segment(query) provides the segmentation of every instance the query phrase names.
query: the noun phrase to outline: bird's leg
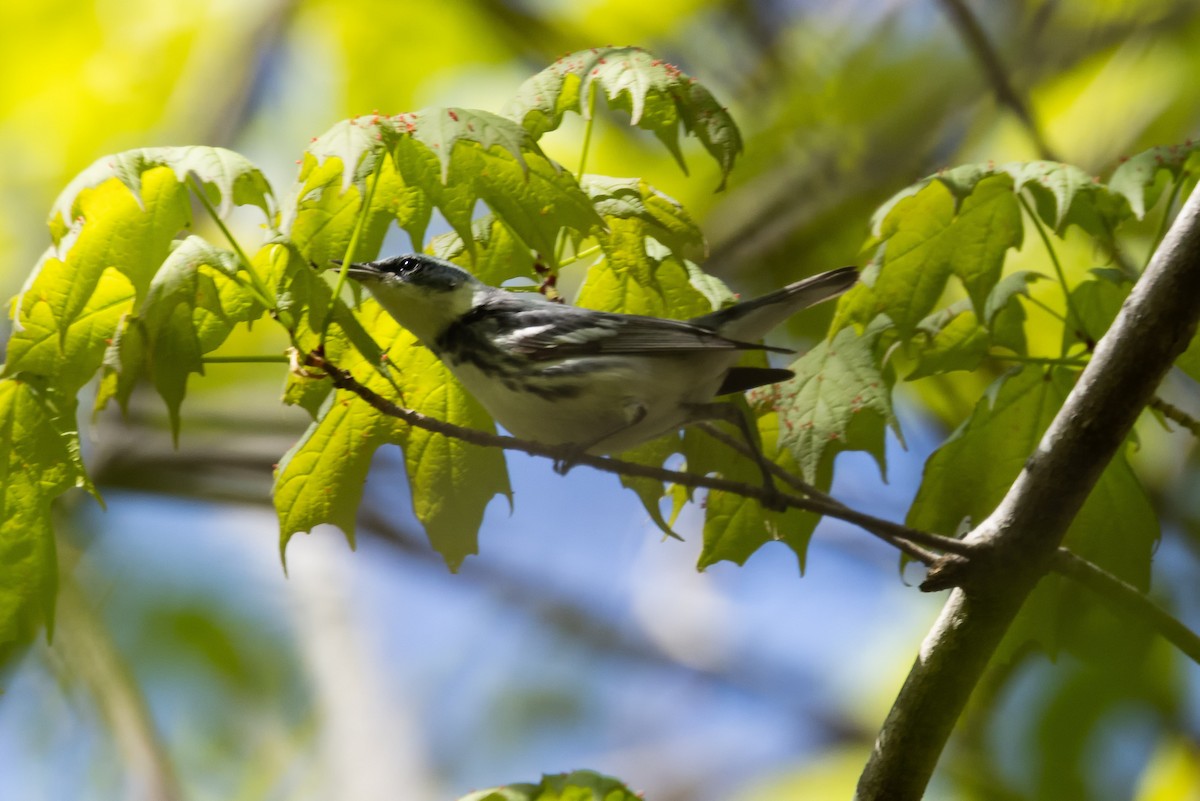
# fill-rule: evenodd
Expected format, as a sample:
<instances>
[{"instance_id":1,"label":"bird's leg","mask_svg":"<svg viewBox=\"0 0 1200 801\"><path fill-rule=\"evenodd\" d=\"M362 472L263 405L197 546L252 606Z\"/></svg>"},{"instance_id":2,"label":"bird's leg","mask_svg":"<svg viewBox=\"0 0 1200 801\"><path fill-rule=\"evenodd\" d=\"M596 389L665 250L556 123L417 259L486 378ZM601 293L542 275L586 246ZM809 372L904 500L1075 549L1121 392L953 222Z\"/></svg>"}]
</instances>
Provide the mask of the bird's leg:
<instances>
[{"instance_id":1,"label":"bird's leg","mask_svg":"<svg viewBox=\"0 0 1200 801\"><path fill-rule=\"evenodd\" d=\"M627 409L631 414L630 419L626 422L600 436L585 442L572 444L571 448L575 455L587 453L608 439L638 424L645 418L647 411L646 406L639 404L629 404ZM565 475L575 464L574 455L563 458L555 458L553 467L555 471L561 475Z\"/></svg>"},{"instance_id":2,"label":"bird's leg","mask_svg":"<svg viewBox=\"0 0 1200 801\"><path fill-rule=\"evenodd\" d=\"M705 420L714 420L728 422L738 428L753 454L754 459L761 472L763 483L763 488L767 495L762 501L762 505L769 510L783 512L787 506L777 488L770 470L770 463L762 452L759 440L746 414L736 404L725 402L714 402L706 404L695 404L690 407L691 415L691 422L699 422Z\"/></svg>"}]
</instances>

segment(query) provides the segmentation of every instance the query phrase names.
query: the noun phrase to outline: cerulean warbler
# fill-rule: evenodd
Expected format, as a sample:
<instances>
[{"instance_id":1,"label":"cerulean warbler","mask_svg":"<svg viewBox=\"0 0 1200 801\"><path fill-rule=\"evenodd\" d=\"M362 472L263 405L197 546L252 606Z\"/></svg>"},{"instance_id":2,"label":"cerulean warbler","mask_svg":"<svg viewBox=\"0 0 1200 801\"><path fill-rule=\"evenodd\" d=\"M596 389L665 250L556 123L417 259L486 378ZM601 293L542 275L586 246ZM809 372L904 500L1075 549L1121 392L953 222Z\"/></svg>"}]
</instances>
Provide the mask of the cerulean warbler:
<instances>
[{"instance_id":1,"label":"cerulean warbler","mask_svg":"<svg viewBox=\"0 0 1200 801\"><path fill-rule=\"evenodd\" d=\"M726 420L738 426L756 454L760 453L750 427L737 406L716 398L791 378L790 370L736 365L744 350L788 351L755 343L795 312L845 292L858 280L856 268L846 267L808 278L769 294L686 321L594 311L553 302L533 293L517 293L486 285L459 267L431 256L415 254L348 266L348 275L362 283L393 318L429 347L488 412L514 436L547 444L568 444L593 454L616 454L700 420ZM774 489L762 457L758 457L768 489Z\"/></svg>"}]
</instances>

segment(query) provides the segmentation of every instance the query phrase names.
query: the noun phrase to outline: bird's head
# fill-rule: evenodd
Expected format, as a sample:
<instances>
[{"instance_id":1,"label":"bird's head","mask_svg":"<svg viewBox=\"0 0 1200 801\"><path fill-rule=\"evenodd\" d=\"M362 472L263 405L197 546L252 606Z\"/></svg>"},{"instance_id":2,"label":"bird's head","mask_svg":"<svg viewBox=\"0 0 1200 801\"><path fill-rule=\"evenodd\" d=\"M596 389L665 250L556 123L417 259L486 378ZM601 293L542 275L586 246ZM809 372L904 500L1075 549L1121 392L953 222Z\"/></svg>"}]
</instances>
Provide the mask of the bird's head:
<instances>
[{"instance_id":1,"label":"bird's head","mask_svg":"<svg viewBox=\"0 0 1200 801\"><path fill-rule=\"evenodd\" d=\"M366 263L354 263L347 268L348 275L363 284L390 315L424 342L432 342L445 328L472 308L491 289L469 273L449 262L423 254L409 254Z\"/></svg>"}]
</instances>

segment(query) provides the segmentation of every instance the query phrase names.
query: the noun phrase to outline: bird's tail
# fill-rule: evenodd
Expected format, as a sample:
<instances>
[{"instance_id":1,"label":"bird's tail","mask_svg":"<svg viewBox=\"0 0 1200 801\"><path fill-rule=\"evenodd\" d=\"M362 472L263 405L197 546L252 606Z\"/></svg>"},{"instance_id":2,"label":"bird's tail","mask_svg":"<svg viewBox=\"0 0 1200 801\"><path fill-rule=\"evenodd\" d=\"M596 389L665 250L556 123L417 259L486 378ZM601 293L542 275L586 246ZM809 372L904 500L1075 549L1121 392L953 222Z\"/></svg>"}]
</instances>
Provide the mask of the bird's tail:
<instances>
[{"instance_id":1,"label":"bird's tail","mask_svg":"<svg viewBox=\"0 0 1200 801\"><path fill-rule=\"evenodd\" d=\"M798 311L837 296L849 290L858 280L858 270L854 267L843 267L801 280L769 294L690 320L692 324L713 330L728 338L743 341L757 341L769 331Z\"/></svg>"}]
</instances>

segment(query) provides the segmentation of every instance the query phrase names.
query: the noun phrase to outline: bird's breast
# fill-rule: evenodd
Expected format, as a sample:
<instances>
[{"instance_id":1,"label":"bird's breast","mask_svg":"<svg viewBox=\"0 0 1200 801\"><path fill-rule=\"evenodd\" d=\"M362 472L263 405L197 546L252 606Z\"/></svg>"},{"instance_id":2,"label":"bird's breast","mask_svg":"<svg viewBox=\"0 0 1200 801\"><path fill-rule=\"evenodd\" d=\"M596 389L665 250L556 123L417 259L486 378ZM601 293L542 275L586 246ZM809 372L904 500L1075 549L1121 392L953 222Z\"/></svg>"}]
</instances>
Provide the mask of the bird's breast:
<instances>
[{"instance_id":1,"label":"bird's breast","mask_svg":"<svg viewBox=\"0 0 1200 801\"><path fill-rule=\"evenodd\" d=\"M516 437L550 444L594 444L593 453L615 453L632 448L686 423L689 404L710 402L736 354L715 358L712 352L700 359L699 354L587 356L541 362L515 361L502 365L479 359L443 359L457 378L505 429Z\"/></svg>"}]
</instances>

